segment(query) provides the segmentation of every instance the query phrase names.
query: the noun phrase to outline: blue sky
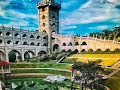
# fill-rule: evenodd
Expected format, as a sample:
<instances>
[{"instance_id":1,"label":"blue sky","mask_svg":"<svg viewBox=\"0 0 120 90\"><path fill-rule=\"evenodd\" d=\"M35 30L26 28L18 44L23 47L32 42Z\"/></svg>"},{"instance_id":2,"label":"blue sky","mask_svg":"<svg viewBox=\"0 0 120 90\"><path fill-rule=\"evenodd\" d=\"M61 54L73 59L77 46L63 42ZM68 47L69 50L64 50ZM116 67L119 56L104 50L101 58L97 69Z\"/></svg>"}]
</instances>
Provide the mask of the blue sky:
<instances>
[{"instance_id":1,"label":"blue sky","mask_svg":"<svg viewBox=\"0 0 120 90\"><path fill-rule=\"evenodd\" d=\"M120 0L62 0L62 7L60 13L60 33L63 34L79 34L86 35L92 32L99 32L105 29L111 29L116 26L119 26L120 24ZM36 30L38 26L37 10L36 5L36 0L0 0L0 24L4 24L5 26L9 26L17 28L21 28L25 29ZM37 0L40 1L42 0Z\"/></svg>"}]
</instances>

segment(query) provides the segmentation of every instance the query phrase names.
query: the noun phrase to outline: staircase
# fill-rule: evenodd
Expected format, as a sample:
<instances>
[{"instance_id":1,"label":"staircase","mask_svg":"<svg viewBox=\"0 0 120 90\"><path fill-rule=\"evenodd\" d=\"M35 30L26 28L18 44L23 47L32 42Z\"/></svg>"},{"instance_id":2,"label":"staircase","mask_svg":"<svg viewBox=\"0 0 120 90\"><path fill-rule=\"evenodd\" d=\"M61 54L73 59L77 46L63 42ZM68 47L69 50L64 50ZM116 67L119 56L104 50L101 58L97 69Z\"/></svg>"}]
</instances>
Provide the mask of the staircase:
<instances>
[{"instance_id":1,"label":"staircase","mask_svg":"<svg viewBox=\"0 0 120 90\"><path fill-rule=\"evenodd\" d=\"M119 63L120 65L120 60L117 60L119 61L111 66L111 67L115 68Z\"/></svg>"}]
</instances>

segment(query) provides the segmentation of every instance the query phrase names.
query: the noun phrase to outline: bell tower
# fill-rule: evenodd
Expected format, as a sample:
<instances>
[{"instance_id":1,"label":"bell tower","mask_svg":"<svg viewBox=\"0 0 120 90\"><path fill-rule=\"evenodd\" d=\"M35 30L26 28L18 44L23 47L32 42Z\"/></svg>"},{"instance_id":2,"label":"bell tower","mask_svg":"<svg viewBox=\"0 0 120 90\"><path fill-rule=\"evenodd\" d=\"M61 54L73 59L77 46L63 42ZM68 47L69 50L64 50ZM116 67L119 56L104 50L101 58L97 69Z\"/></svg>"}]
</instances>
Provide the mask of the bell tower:
<instances>
[{"instance_id":1,"label":"bell tower","mask_svg":"<svg viewBox=\"0 0 120 90\"><path fill-rule=\"evenodd\" d=\"M43 0L42 2L38 3L37 2L38 14L38 21L39 25L38 26L39 32L47 33L48 37L48 53L51 54L52 50L52 42L51 37L52 39L52 33L56 33L57 35L59 32L59 11L61 8L61 3L56 3L55 0Z\"/></svg>"}]
</instances>

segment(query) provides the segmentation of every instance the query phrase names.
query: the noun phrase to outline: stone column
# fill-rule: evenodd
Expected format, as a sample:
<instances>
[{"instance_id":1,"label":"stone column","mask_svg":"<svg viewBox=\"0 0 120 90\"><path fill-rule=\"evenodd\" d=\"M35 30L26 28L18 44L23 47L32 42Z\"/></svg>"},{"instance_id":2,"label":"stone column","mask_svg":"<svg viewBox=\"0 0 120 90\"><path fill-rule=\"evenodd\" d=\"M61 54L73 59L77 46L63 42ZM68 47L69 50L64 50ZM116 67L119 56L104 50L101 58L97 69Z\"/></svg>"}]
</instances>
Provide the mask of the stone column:
<instances>
[{"instance_id":1,"label":"stone column","mask_svg":"<svg viewBox=\"0 0 120 90\"><path fill-rule=\"evenodd\" d=\"M7 48L5 48L5 52L6 60L9 61L8 52Z\"/></svg>"},{"instance_id":2,"label":"stone column","mask_svg":"<svg viewBox=\"0 0 120 90\"><path fill-rule=\"evenodd\" d=\"M22 61L24 61L24 49L22 47L22 54L21 52L22 56Z\"/></svg>"}]
</instances>

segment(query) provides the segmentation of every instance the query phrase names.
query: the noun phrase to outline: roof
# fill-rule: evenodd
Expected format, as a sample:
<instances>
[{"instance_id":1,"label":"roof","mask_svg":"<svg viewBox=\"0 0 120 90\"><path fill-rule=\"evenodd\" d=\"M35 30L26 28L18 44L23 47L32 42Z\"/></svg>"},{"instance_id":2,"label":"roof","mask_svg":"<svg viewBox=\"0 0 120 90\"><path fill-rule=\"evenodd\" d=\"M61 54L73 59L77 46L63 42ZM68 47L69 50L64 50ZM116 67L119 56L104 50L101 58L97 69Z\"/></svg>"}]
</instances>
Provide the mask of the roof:
<instances>
[{"instance_id":1,"label":"roof","mask_svg":"<svg viewBox=\"0 0 120 90\"><path fill-rule=\"evenodd\" d=\"M6 61L0 61L0 67L2 64L2 66L6 65L10 65L10 62Z\"/></svg>"}]
</instances>

